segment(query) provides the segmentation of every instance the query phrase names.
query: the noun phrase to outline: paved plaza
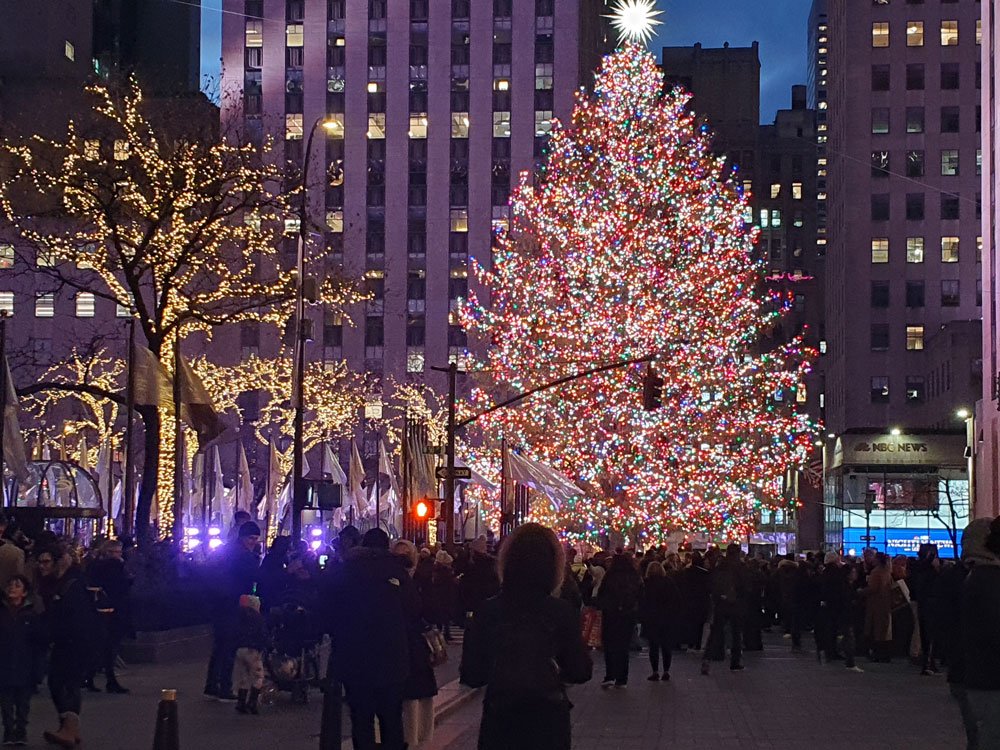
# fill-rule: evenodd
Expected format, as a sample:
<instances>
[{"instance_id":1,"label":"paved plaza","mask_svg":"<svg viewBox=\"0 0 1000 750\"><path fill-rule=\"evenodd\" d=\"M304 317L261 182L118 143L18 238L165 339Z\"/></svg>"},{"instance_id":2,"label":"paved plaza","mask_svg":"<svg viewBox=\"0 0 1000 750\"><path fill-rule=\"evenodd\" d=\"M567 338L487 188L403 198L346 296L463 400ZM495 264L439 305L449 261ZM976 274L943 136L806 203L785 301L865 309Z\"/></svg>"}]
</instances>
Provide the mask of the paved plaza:
<instances>
[{"instance_id":1,"label":"paved plaza","mask_svg":"<svg viewBox=\"0 0 1000 750\"><path fill-rule=\"evenodd\" d=\"M921 677L909 664L874 665L861 661L865 674L851 674L839 666L820 666L810 653L792 654L782 638L769 638L764 654L747 654L746 671L732 674L724 663L714 664L710 677L700 676L698 654L676 654L670 683L649 683L645 654L632 656L630 685L625 689L604 691L598 686L603 667L600 653L596 653L595 681L572 689L575 749L729 747L744 750L842 750L847 746L863 750L959 750L965 746L960 722L943 677ZM151 745L159 689L178 688L182 750L236 750L240 748L280 747L284 750L316 750L321 700L317 692L307 706L292 705L283 693L257 717L238 716L231 706L201 699L204 661L192 660L170 665L136 665L121 677L133 691L130 696L86 695L83 713L85 748L100 750L133 750ZM478 695L443 718L434 741L420 750L474 750L480 711ZM44 695L35 698L29 731L32 747L42 748L41 731L56 722L51 704ZM442 684L454 679L457 672L457 652L439 674Z\"/></svg>"}]
</instances>

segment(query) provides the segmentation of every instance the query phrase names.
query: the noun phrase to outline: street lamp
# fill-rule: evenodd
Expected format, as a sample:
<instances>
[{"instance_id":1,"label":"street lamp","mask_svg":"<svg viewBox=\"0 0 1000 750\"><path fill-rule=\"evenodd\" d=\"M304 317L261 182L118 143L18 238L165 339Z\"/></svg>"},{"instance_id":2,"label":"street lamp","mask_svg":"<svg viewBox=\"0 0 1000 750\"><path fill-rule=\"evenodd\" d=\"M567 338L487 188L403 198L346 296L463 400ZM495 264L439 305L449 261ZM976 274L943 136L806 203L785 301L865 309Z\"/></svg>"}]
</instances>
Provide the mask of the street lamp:
<instances>
[{"instance_id":1,"label":"street lamp","mask_svg":"<svg viewBox=\"0 0 1000 750\"><path fill-rule=\"evenodd\" d=\"M297 541L301 536L301 512L305 505L305 486L302 475L304 459L304 378L306 332L304 322L305 300L304 290L305 252L307 229L309 184L308 180L311 150L317 128L322 127L329 132L335 132L341 124L325 115L316 119L310 129L303 154L302 175L302 192L299 210L299 230L296 265L294 360L294 376L292 400L294 409L293 447L292 512L291 538Z\"/></svg>"},{"instance_id":2,"label":"street lamp","mask_svg":"<svg viewBox=\"0 0 1000 750\"><path fill-rule=\"evenodd\" d=\"M901 429L897 427L898 428L892 428L890 432L891 436L900 436L902 433Z\"/></svg>"},{"instance_id":3,"label":"street lamp","mask_svg":"<svg viewBox=\"0 0 1000 750\"><path fill-rule=\"evenodd\" d=\"M967 461L967 471L969 486L970 515L975 518L976 494L976 474L975 463L976 441L976 424L975 415L970 409L962 407L956 411L956 417L964 421L966 432L966 444L964 455Z\"/></svg>"}]
</instances>

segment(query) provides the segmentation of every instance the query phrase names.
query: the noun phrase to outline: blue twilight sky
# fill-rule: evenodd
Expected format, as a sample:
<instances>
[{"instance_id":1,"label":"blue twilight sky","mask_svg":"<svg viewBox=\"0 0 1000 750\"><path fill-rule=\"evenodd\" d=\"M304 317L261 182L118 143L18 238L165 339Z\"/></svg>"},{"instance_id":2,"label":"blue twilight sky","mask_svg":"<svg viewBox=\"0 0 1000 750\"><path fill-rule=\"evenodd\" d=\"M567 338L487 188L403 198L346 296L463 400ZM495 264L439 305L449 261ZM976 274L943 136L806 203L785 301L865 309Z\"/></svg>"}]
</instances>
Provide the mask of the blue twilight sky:
<instances>
[{"instance_id":1,"label":"blue twilight sky","mask_svg":"<svg viewBox=\"0 0 1000 750\"><path fill-rule=\"evenodd\" d=\"M662 33L650 44L658 59L662 46L691 45L699 41L705 46L720 46L727 41L734 46L748 46L755 40L760 42L761 70L761 120L766 123L773 121L774 111L790 105L790 88L793 84L806 82L807 23L810 0L658 0L659 7L664 11ZM217 76L220 70L221 0L202 0L203 7L202 30L202 76Z\"/></svg>"}]
</instances>

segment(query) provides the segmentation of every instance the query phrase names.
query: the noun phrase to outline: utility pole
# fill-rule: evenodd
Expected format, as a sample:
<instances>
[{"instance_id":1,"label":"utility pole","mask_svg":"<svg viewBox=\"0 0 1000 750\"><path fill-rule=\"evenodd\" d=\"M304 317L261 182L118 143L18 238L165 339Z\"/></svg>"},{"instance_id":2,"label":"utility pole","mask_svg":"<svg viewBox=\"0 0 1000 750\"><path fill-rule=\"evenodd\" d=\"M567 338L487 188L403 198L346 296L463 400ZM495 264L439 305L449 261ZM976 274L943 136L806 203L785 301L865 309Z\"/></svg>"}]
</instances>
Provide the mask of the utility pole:
<instances>
[{"instance_id":1,"label":"utility pole","mask_svg":"<svg viewBox=\"0 0 1000 750\"><path fill-rule=\"evenodd\" d=\"M7 376L8 372L6 354L6 324L8 312L4 309L0 314L0 505L6 505L5 481L3 477L4 467L5 434L6 422L7 394L8 389ZM11 505L15 505L15 499L11 498Z\"/></svg>"},{"instance_id":2,"label":"utility pole","mask_svg":"<svg viewBox=\"0 0 1000 750\"><path fill-rule=\"evenodd\" d=\"M455 443L456 421L457 381L458 368L457 363L451 362L447 368L441 367L432 367L431 370L448 373L448 423L446 449L446 473L444 483L445 544L451 545L454 540L454 501L455 479Z\"/></svg>"}]
</instances>

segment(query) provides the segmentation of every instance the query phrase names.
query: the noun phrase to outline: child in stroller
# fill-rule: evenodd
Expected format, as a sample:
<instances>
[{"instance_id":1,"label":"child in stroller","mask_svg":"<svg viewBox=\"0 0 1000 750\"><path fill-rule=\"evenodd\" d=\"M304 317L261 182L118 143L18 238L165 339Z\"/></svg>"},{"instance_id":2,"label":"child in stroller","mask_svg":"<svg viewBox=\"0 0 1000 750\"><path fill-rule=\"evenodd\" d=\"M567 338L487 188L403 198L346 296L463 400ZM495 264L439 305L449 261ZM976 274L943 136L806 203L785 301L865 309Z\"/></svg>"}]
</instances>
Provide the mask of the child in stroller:
<instances>
[{"instance_id":1,"label":"child in stroller","mask_svg":"<svg viewBox=\"0 0 1000 750\"><path fill-rule=\"evenodd\" d=\"M293 703L306 704L310 687L319 685L322 677L320 666L323 662L320 655L322 635L314 609L299 597L287 596L280 607L273 608L269 614L270 622L271 646L265 659L265 666L275 689L279 691L290 691Z\"/></svg>"}]
</instances>

